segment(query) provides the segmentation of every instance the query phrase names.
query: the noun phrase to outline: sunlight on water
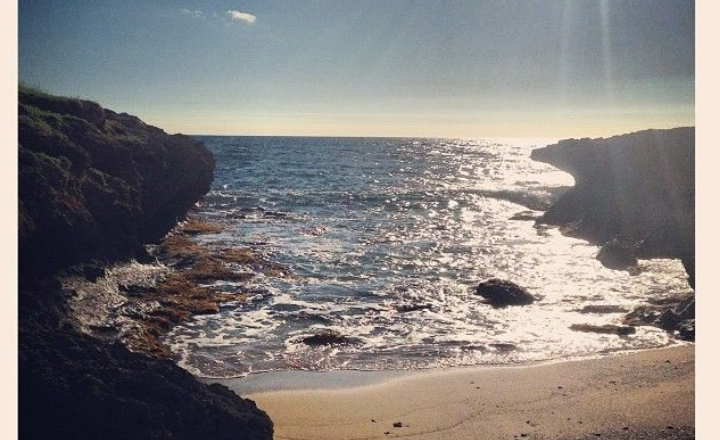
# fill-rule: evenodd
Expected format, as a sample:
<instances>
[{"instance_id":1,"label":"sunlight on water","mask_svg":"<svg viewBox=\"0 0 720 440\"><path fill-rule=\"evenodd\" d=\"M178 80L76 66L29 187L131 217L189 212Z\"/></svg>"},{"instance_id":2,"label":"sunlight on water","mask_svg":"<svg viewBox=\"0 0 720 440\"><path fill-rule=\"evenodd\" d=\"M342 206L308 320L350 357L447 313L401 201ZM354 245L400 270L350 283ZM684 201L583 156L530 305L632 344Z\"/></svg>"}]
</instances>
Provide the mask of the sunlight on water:
<instances>
[{"instance_id":1,"label":"sunlight on water","mask_svg":"<svg viewBox=\"0 0 720 440\"><path fill-rule=\"evenodd\" d=\"M257 278L244 288L257 292L248 303L225 307L219 314L198 317L174 329L166 339L182 365L198 375L227 376L276 369L389 369L511 363L592 355L612 351L659 347L672 342L664 331L645 326L629 337L571 331L571 324L619 324L624 312L646 301L689 291L681 263L668 260L642 261L639 276L604 268L594 257L598 249L583 241L562 236L556 229L535 226L534 218L574 181L571 176L529 159L531 148L545 145L526 141L501 141L417 139L203 138L217 157L216 183L202 208L204 216L226 224L226 232L202 239L231 246L252 246L291 269L296 279ZM506 278L531 290L540 300L529 306L494 309L473 293L479 281L492 277ZM352 338L352 344L316 347L302 343L305 337L329 332ZM614 305L620 311L601 314L580 312L585 305Z\"/></svg>"}]
</instances>

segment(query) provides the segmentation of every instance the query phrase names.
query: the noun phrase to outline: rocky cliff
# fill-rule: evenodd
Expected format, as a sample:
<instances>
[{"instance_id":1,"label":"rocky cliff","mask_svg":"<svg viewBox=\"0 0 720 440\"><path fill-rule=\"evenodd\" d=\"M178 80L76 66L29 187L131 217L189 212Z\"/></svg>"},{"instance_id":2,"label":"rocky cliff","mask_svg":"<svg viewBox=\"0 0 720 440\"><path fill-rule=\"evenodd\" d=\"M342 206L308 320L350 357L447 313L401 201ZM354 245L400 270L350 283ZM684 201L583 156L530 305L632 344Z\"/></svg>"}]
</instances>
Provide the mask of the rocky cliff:
<instances>
[{"instance_id":1,"label":"rocky cliff","mask_svg":"<svg viewBox=\"0 0 720 440\"><path fill-rule=\"evenodd\" d=\"M129 115L118 114L89 101L57 97L21 88L19 95L19 255L20 271L19 306L19 371L20 437L24 439L48 438L59 439L271 439L273 426L266 414L223 387L203 385L173 363L128 351L123 345L107 343L80 333L72 320L57 277L65 270L95 278L106 263L144 255L143 244L161 239L209 189L215 167L212 155L203 145L190 137L168 134Z\"/></svg>"},{"instance_id":2,"label":"rocky cliff","mask_svg":"<svg viewBox=\"0 0 720 440\"><path fill-rule=\"evenodd\" d=\"M181 135L168 135L160 129L146 125L136 117L107 110L92 102L51 96L22 88L19 95L19 239L21 270L28 273L50 272L80 261L96 260L105 261L131 256L142 250L140 244L160 239L209 189L214 169L214 157L197 140Z\"/></svg>"},{"instance_id":3,"label":"rocky cliff","mask_svg":"<svg viewBox=\"0 0 720 440\"><path fill-rule=\"evenodd\" d=\"M537 222L560 226L565 234L578 237L602 245L598 258L605 266L614 269L632 269L638 259L661 258L676 258L681 260L688 275L688 281L694 289L695 267L695 187L694 153L695 137L694 128L679 128L666 130L649 130L603 139L570 139L533 151L532 158L552 165L573 175L576 185L550 207ZM642 306L625 317L625 322L631 325L656 325L686 340L695 340L695 294L665 304Z\"/></svg>"},{"instance_id":4,"label":"rocky cliff","mask_svg":"<svg viewBox=\"0 0 720 440\"><path fill-rule=\"evenodd\" d=\"M570 139L533 151L532 158L552 165L571 174L575 179L575 186L548 209L539 222L563 227L563 232L607 246L599 256L605 264L632 264L635 258L677 258L681 260L688 274L690 283L694 285L695 251L695 239L694 128L678 128L666 130L649 130L603 139Z\"/></svg>"}]
</instances>

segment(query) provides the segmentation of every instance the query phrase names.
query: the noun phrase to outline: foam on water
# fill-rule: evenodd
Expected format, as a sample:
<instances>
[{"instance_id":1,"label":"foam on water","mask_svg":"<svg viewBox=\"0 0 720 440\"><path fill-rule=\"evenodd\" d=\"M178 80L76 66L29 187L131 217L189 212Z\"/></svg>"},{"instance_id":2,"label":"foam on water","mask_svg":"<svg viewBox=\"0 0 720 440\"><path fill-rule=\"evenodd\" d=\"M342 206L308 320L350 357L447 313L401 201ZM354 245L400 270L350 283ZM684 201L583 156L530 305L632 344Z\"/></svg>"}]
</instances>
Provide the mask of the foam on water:
<instances>
[{"instance_id":1,"label":"foam on water","mask_svg":"<svg viewBox=\"0 0 720 440\"><path fill-rule=\"evenodd\" d=\"M650 299L659 300L689 291L681 263L667 260L642 261L640 275L606 269L594 258L598 247L560 235L556 229L536 228L532 220L511 220L520 211L545 209L560 192L573 183L571 176L529 159L531 148L545 144L472 140L209 137L203 139L217 158L215 184L203 207L203 215L226 224L226 232L201 239L228 245L252 245L273 260L288 266L297 277L282 279L258 278L244 288L258 293L249 302L224 307L219 314L198 317L174 330L165 338L183 366L200 375L226 377L257 371L292 369L395 369L509 363L586 356L604 352L664 346L673 342L663 331L647 326L626 337L570 331L571 324L618 324L624 313L589 314L578 312L584 305L617 305L628 310ZM542 299L530 306L493 309L473 293L478 282L489 277L503 277L524 286ZM354 338L357 343L330 347L304 345L303 338L328 331Z\"/></svg>"}]
</instances>

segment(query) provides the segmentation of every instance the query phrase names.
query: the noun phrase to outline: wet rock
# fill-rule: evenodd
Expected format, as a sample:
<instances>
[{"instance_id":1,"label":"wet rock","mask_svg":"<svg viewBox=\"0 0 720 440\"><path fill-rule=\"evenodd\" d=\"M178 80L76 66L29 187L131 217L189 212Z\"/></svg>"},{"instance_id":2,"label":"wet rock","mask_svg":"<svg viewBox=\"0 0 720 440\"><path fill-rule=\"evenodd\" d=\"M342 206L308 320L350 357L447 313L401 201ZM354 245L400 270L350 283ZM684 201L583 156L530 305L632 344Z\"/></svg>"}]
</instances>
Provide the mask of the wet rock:
<instances>
[{"instance_id":1,"label":"wet rock","mask_svg":"<svg viewBox=\"0 0 720 440\"><path fill-rule=\"evenodd\" d=\"M499 352L508 352L513 351L517 349L517 347L515 344L507 343L491 343L493 344L489 344L489 346L495 349Z\"/></svg>"},{"instance_id":2,"label":"wet rock","mask_svg":"<svg viewBox=\"0 0 720 440\"><path fill-rule=\"evenodd\" d=\"M635 328L630 326L605 325L597 326L599 325L583 324L574 324L570 326L571 330L575 331L596 333L603 334L615 334L621 336L625 336L633 334L636 332Z\"/></svg>"},{"instance_id":3,"label":"wet rock","mask_svg":"<svg viewBox=\"0 0 720 440\"><path fill-rule=\"evenodd\" d=\"M625 270L633 268L637 266L638 260L635 254L634 247L617 239L613 239L604 244L596 257L606 268L617 270Z\"/></svg>"},{"instance_id":4,"label":"wet rock","mask_svg":"<svg viewBox=\"0 0 720 440\"><path fill-rule=\"evenodd\" d=\"M432 304L400 304L396 306L396 310L401 313L413 312L414 311L429 310L432 308Z\"/></svg>"},{"instance_id":5,"label":"wet rock","mask_svg":"<svg viewBox=\"0 0 720 440\"><path fill-rule=\"evenodd\" d=\"M523 288L512 282L495 278L493 278L480 283L477 287L476 294L484 298L487 303L495 307L502 307L516 305L527 305L533 303L536 299L533 295Z\"/></svg>"},{"instance_id":6,"label":"wet rock","mask_svg":"<svg viewBox=\"0 0 720 440\"><path fill-rule=\"evenodd\" d=\"M303 338L301 342L307 345L313 346L330 345L355 345L361 343L361 339L345 336L340 334L329 332L325 332Z\"/></svg>"},{"instance_id":7,"label":"wet rock","mask_svg":"<svg viewBox=\"0 0 720 440\"><path fill-rule=\"evenodd\" d=\"M695 319L690 319L684 321L679 325L677 329L679 337L684 340L691 341L695 341Z\"/></svg>"},{"instance_id":8,"label":"wet rock","mask_svg":"<svg viewBox=\"0 0 720 440\"><path fill-rule=\"evenodd\" d=\"M542 214L541 212L533 211L525 210L527 211L522 211L515 214L509 220L526 221L533 221L538 219Z\"/></svg>"},{"instance_id":9,"label":"wet rock","mask_svg":"<svg viewBox=\"0 0 720 440\"><path fill-rule=\"evenodd\" d=\"M665 330L677 334L681 339L688 340L694 340L695 336L695 294L690 294L673 308L663 308L659 310L651 311L644 309L637 310L627 316L629 322L641 315L646 316L646 320L648 324L656 325Z\"/></svg>"},{"instance_id":10,"label":"wet rock","mask_svg":"<svg viewBox=\"0 0 720 440\"><path fill-rule=\"evenodd\" d=\"M577 310L578 312L588 314L590 313L595 314L603 314L620 313L624 313L629 310L619 305L595 305L587 305L582 308Z\"/></svg>"}]
</instances>

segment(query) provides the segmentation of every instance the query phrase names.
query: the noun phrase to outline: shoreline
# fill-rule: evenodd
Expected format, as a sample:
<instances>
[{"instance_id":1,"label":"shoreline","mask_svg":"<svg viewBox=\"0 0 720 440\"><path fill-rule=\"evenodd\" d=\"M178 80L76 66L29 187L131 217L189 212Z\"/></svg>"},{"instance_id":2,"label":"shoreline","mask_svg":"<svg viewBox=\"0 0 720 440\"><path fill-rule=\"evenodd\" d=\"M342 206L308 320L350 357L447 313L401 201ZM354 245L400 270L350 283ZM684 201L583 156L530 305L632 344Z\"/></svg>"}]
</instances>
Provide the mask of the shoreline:
<instances>
[{"instance_id":1,"label":"shoreline","mask_svg":"<svg viewBox=\"0 0 720 440\"><path fill-rule=\"evenodd\" d=\"M391 381L438 374L446 374L492 370L533 368L559 364L605 360L625 356L631 356L647 352L670 350L688 346L694 347L694 342L688 342L679 339L668 345L631 350L622 350L591 355L581 355L561 358L502 364L486 364L404 369L349 369L303 370L292 369L284 370L271 370L252 372L242 375L226 377L215 377L192 374L199 381L206 384L217 383L226 386L239 395L261 394L271 392L316 390L333 391L353 389L382 384Z\"/></svg>"},{"instance_id":2,"label":"shoreline","mask_svg":"<svg viewBox=\"0 0 720 440\"><path fill-rule=\"evenodd\" d=\"M563 361L512 367L467 367L445 370L418 370L396 375L384 375L366 371L364 381L338 386L339 378L352 376L351 372L331 375L306 372L291 374L294 380L316 374L310 389L275 390L245 393L274 420L275 438L327 440L404 437L421 439L578 438L628 438L678 439L694 438L695 344L684 345L615 355L593 359ZM238 392L244 379L229 379L219 382Z\"/></svg>"}]
</instances>

